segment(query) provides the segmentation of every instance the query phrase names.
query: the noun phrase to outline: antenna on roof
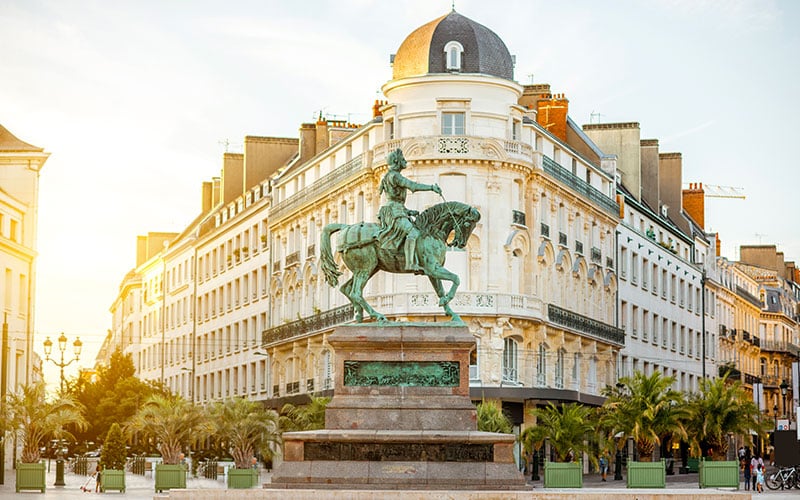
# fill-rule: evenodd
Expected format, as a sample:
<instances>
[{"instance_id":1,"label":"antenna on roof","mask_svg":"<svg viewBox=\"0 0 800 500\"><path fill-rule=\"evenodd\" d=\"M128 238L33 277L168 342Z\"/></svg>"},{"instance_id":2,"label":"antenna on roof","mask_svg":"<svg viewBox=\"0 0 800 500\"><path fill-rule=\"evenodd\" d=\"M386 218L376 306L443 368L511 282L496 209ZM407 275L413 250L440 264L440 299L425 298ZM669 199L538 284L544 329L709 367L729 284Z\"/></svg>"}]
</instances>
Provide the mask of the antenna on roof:
<instances>
[{"instance_id":1,"label":"antenna on roof","mask_svg":"<svg viewBox=\"0 0 800 500\"><path fill-rule=\"evenodd\" d=\"M227 139L220 141L218 141L218 144L223 145L225 149L224 150L225 154L229 152L230 143L229 139L225 138Z\"/></svg>"},{"instance_id":2,"label":"antenna on roof","mask_svg":"<svg viewBox=\"0 0 800 500\"><path fill-rule=\"evenodd\" d=\"M534 85L534 75L533 73L526 75L529 77L531 86L533 83Z\"/></svg>"},{"instance_id":3,"label":"antenna on roof","mask_svg":"<svg viewBox=\"0 0 800 500\"><path fill-rule=\"evenodd\" d=\"M597 123L599 124L601 121L601 117L604 115L600 113L592 111L590 114L590 124ZM597 118L597 120L595 123L595 118Z\"/></svg>"}]
</instances>

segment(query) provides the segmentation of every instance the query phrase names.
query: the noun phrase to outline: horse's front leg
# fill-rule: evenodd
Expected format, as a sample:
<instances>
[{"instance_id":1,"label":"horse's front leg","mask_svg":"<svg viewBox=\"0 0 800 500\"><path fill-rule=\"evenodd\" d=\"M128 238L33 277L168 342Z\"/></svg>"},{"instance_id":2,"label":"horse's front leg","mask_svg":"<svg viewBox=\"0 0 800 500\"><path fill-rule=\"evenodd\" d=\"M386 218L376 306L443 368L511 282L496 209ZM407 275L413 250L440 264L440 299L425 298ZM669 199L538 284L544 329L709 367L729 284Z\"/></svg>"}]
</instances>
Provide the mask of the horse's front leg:
<instances>
[{"instance_id":1,"label":"horse's front leg","mask_svg":"<svg viewBox=\"0 0 800 500\"><path fill-rule=\"evenodd\" d=\"M363 296L363 290L371 275L370 271L358 271L353 273L353 282L351 299L356 302L374 319L383 322L387 321L386 317L372 308Z\"/></svg>"},{"instance_id":2,"label":"horse's front leg","mask_svg":"<svg viewBox=\"0 0 800 500\"><path fill-rule=\"evenodd\" d=\"M437 264L425 269L428 276L436 291L440 298L439 303L440 306L446 306L454 297L460 281L457 275L449 271L440 265ZM450 281L452 284L449 291L445 294L443 289L442 280Z\"/></svg>"}]
</instances>

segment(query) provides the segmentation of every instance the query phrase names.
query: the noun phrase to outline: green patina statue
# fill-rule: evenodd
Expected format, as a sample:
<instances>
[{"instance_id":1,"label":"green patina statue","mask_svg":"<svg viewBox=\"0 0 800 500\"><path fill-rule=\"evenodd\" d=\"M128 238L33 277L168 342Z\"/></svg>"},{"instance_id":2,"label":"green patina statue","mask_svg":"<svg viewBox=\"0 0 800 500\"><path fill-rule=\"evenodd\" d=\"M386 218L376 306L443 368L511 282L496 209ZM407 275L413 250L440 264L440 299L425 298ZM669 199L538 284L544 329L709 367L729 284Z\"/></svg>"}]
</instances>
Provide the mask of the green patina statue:
<instances>
[{"instance_id":1,"label":"green patina statue","mask_svg":"<svg viewBox=\"0 0 800 500\"><path fill-rule=\"evenodd\" d=\"M442 202L418 213L405 207L406 191L432 191L442 195L439 186L415 183L402 176L401 171L407 166L402 151L398 149L388 155L389 170L381 180L380 189L387 194L388 203L381 207L378 216L380 224L364 222L351 225L334 223L326 225L321 236L321 266L327 282L336 287L341 273L334 260L330 240L331 234L341 230L337 243L337 250L342 253L344 264L354 275L339 288L354 305L357 321L363 321L363 312L380 321L386 321L385 316L374 310L363 297L363 290L368 280L379 270L395 273L414 273L427 275L443 308L453 321L460 321L460 317L448 306L460 283L458 276L443 267L447 246L464 248L481 215L475 208L460 202ZM452 282L450 289L445 292L442 280ZM447 243L452 232L452 240Z\"/></svg>"}]
</instances>

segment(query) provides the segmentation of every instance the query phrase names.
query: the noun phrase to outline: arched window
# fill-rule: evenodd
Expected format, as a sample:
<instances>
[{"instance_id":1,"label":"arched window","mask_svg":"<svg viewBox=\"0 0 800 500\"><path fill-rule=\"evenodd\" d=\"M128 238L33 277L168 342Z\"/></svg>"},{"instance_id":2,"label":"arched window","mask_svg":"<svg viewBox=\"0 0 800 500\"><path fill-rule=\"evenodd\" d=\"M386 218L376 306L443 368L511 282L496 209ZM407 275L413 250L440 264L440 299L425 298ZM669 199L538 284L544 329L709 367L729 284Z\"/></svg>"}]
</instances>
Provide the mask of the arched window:
<instances>
[{"instance_id":1,"label":"arched window","mask_svg":"<svg viewBox=\"0 0 800 500\"><path fill-rule=\"evenodd\" d=\"M446 58L446 69L450 71L461 71L461 58L464 48L458 41L450 41L445 45L444 50Z\"/></svg>"},{"instance_id":2,"label":"arched window","mask_svg":"<svg viewBox=\"0 0 800 500\"><path fill-rule=\"evenodd\" d=\"M517 342L511 338L507 338L504 340L503 363L503 373L502 375L503 381L512 382L516 383L518 380L518 349Z\"/></svg>"},{"instance_id":3,"label":"arched window","mask_svg":"<svg viewBox=\"0 0 800 500\"><path fill-rule=\"evenodd\" d=\"M558 389L564 389L564 362L565 350L562 348L558 350L557 354L555 370L555 387Z\"/></svg>"}]
</instances>

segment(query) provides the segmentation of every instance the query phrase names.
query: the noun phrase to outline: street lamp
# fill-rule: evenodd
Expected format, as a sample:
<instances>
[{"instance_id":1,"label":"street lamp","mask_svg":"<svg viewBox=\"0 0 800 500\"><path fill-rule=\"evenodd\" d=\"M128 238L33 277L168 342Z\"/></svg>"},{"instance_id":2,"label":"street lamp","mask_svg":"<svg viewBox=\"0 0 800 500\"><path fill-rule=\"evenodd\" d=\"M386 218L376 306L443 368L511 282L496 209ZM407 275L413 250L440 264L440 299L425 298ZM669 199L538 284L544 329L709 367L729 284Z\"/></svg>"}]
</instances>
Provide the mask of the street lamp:
<instances>
[{"instance_id":1,"label":"street lamp","mask_svg":"<svg viewBox=\"0 0 800 500\"><path fill-rule=\"evenodd\" d=\"M75 358L67 362L64 361L64 355L66 350L67 338L63 331L57 340L60 353L60 363L49 357L52 351L53 343L48 336L44 342L45 360L50 361L60 368L60 389L63 394L64 388L64 368L73 362L79 360L82 347L82 342L77 338L73 343L73 347Z\"/></svg>"},{"instance_id":2,"label":"street lamp","mask_svg":"<svg viewBox=\"0 0 800 500\"><path fill-rule=\"evenodd\" d=\"M773 411L775 423L775 430L777 430L778 410L778 406L776 401L773 407Z\"/></svg>"},{"instance_id":3,"label":"street lamp","mask_svg":"<svg viewBox=\"0 0 800 500\"><path fill-rule=\"evenodd\" d=\"M787 414L786 403L786 397L789 385L785 379L784 379L780 385L780 391L782 396L783 404L783 410L784 418Z\"/></svg>"},{"instance_id":4,"label":"street lamp","mask_svg":"<svg viewBox=\"0 0 800 500\"><path fill-rule=\"evenodd\" d=\"M622 451L620 445L620 439L625 435L621 432L615 435L616 444L615 467L614 476L614 480L623 480L622 471ZM618 393L622 393L625 386L622 382L617 382L616 386Z\"/></svg>"},{"instance_id":5,"label":"street lamp","mask_svg":"<svg viewBox=\"0 0 800 500\"><path fill-rule=\"evenodd\" d=\"M64 356L67 346L67 338L63 331L57 340L60 353L60 363L49 357L52 351L53 343L48 336L44 342L45 359L50 361L60 368L60 391L63 395L64 389L64 368L73 362L78 360L82 349L82 342L77 338L73 343L73 347L75 358L67 362L64 361ZM64 450L63 446L59 446L58 451L58 455L56 465L56 477L54 486L65 486L64 475Z\"/></svg>"}]
</instances>

